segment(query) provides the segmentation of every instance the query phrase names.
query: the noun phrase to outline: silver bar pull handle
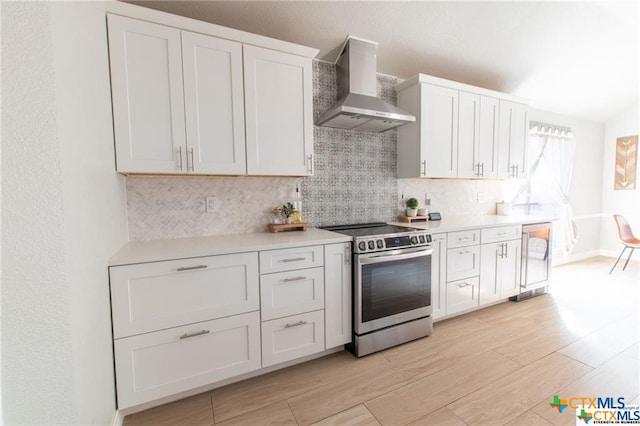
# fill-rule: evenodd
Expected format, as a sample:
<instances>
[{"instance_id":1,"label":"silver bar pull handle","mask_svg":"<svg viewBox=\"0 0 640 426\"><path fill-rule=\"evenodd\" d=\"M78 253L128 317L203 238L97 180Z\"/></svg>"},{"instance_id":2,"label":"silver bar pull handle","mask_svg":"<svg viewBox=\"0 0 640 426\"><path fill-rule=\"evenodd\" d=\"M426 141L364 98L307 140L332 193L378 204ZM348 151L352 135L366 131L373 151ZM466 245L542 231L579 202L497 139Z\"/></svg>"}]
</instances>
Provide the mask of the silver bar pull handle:
<instances>
[{"instance_id":1,"label":"silver bar pull handle","mask_svg":"<svg viewBox=\"0 0 640 426\"><path fill-rule=\"evenodd\" d=\"M282 280L285 282L299 281L307 279L305 276L299 276L298 277L290 278L286 278Z\"/></svg>"},{"instance_id":2,"label":"silver bar pull handle","mask_svg":"<svg viewBox=\"0 0 640 426\"><path fill-rule=\"evenodd\" d=\"M179 147L178 153L179 155L179 162L178 166L180 171L184 170L183 169L182 149L182 147Z\"/></svg>"},{"instance_id":3,"label":"silver bar pull handle","mask_svg":"<svg viewBox=\"0 0 640 426\"><path fill-rule=\"evenodd\" d=\"M284 259L281 261L286 263L289 262L303 261L307 258L303 257L298 257L294 258L290 258Z\"/></svg>"},{"instance_id":4,"label":"silver bar pull handle","mask_svg":"<svg viewBox=\"0 0 640 426\"><path fill-rule=\"evenodd\" d=\"M464 254L468 254L472 252L468 250L463 250L465 251L460 251L457 253L462 255Z\"/></svg>"},{"instance_id":5,"label":"silver bar pull handle","mask_svg":"<svg viewBox=\"0 0 640 426\"><path fill-rule=\"evenodd\" d=\"M474 285L471 283L466 282L464 283L458 284L459 289L460 288L463 288Z\"/></svg>"},{"instance_id":6,"label":"silver bar pull handle","mask_svg":"<svg viewBox=\"0 0 640 426\"><path fill-rule=\"evenodd\" d=\"M284 328L291 328L307 324L307 321L300 321L293 323L289 323L285 324Z\"/></svg>"},{"instance_id":7,"label":"silver bar pull handle","mask_svg":"<svg viewBox=\"0 0 640 426\"><path fill-rule=\"evenodd\" d=\"M481 166L481 172L480 176L484 177L484 164L482 161Z\"/></svg>"},{"instance_id":8,"label":"silver bar pull handle","mask_svg":"<svg viewBox=\"0 0 640 426\"><path fill-rule=\"evenodd\" d=\"M348 265L351 263L351 245L348 243L344 245L345 260L345 264Z\"/></svg>"},{"instance_id":9,"label":"silver bar pull handle","mask_svg":"<svg viewBox=\"0 0 640 426\"><path fill-rule=\"evenodd\" d=\"M307 171L309 175L313 175L313 154L309 154L307 158L308 162L308 166Z\"/></svg>"},{"instance_id":10,"label":"silver bar pull handle","mask_svg":"<svg viewBox=\"0 0 640 426\"><path fill-rule=\"evenodd\" d=\"M478 162L475 166L475 167L477 170L475 174L475 175L479 177L480 175L481 177L480 167L481 169L481 164L479 163Z\"/></svg>"},{"instance_id":11,"label":"silver bar pull handle","mask_svg":"<svg viewBox=\"0 0 640 426\"><path fill-rule=\"evenodd\" d=\"M209 266L205 265L194 265L196 266L181 267L177 268L178 273L179 272L192 270L205 269Z\"/></svg>"},{"instance_id":12,"label":"silver bar pull handle","mask_svg":"<svg viewBox=\"0 0 640 426\"><path fill-rule=\"evenodd\" d=\"M194 169L194 148L190 148L189 150L189 154L191 159L191 164L190 169L193 173ZM189 169L189 161L187 157L187 169Z\"/></svg>"},{"instance_id":13,"label":"silver bar pull handle","mask_svg":"<svg viewBox=\"0 0 640 426\"><path fill-rule=\"evenodd\" d=\"M426 166L426 160L423 160L422 163L422 176L425 176L425 178L427 173Z\"/></svg>"},{"instance_id":14,"label":"silver bar pull handle","mask_svg":"<svg viewBox=\"0 0 640 426\"><path fill-rule=\"evenodd\" d=\"M210 331L208 330L204 330L204 329L198 332L188 334L186 333L180 336L180 339L185 339L189 338L206 334L210 333Z\"/></svg>"},{"instance_id":15,"label":"silver bar pull handle","mask_svg":"<svg viewBox=\"0 0 640 426\"><path fill-rule=\"evenodd\" d=\"M519 177L519 165L514 166L516 167L516 177Z\"/></svg>"}]
</instances>

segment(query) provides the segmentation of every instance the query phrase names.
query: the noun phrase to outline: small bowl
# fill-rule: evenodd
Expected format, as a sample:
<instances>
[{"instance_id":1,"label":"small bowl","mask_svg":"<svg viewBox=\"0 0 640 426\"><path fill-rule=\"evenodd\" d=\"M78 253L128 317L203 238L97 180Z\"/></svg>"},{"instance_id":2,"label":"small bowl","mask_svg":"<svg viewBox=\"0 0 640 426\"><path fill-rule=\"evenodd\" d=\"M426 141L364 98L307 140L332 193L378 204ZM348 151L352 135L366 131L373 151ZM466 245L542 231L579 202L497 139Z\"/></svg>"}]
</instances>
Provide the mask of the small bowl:
<instances>
[{"instance_id":1,"label":"small bowl","mask_svg":"<svg viewBox=\"0 0 640 426\"><path fill-rule=\"evenodd\" d=\"M417 215L420 216L427 216L428 214L428 209L424 208L419 208L417 212Z\"/></svg>"}]
</instances>

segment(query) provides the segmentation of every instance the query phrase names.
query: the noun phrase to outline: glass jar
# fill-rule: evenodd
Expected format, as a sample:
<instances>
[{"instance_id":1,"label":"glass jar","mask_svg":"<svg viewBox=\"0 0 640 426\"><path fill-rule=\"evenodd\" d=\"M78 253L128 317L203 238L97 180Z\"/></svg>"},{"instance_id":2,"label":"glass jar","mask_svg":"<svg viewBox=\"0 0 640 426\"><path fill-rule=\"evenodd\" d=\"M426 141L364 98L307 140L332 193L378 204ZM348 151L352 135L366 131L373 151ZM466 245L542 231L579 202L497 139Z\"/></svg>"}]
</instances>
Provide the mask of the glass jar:
<instances>
[{"instance_id":1,"label":"glass jar","mask_svg":"<svg viewBox=\"0 0 640 426\"><path fill-rule=\"evenodd\" d=\"M272 225L273 224L283 224L284 222L282 214L282 208L278 207L275 207L272 212L272 215L270 220Z\"/></svg>"}]
</instances>

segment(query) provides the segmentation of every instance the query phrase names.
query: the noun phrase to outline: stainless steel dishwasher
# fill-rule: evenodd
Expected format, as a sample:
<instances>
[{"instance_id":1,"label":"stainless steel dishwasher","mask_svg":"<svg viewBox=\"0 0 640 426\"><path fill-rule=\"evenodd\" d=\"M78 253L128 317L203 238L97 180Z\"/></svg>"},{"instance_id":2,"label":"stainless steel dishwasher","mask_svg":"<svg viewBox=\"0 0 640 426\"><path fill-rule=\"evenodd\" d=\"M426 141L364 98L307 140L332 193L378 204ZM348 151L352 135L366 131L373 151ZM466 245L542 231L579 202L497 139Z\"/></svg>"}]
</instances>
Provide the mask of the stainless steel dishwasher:
<instances>
[{"instance_id":1,"label":"stainless steel dishwasher","mask_svg":"<svg viewBox=\"0 0 640 426\"><path fill-rule=\"evenodd\" d=\"M552 224L549 222L524 225L522 229L522 261L520 290L519 295L509 298L516 301L547 293L550 281L551 269L552 247Z\"/></svg>"}]
</instances>

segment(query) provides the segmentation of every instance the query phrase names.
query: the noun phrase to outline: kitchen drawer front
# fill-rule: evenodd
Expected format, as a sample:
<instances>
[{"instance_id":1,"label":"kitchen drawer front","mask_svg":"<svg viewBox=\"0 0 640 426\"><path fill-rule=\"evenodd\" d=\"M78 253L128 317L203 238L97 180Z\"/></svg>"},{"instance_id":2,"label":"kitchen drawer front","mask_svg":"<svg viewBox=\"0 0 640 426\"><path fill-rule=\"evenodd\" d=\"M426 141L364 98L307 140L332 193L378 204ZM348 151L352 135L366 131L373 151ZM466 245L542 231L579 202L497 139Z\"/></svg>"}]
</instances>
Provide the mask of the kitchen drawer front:
<instances>
[{"instance_id":1,"label":"kitchen drawer front","mask_svg":"<svg viewBox=\"0 0 640 426\"><path fill-rule=\"evenodd\" d=\"M451 249L447 250L447 280L448 282L479 275L480 267L480 246L476 245Z\"/></svg>"},{"instance_id":2,"label":"kitchen drawer front","mask_svg":"<svg viewBox=\"0 0 640 426\"><path fill-rule=\"evenodd\" d=\"M286 271L323 266L323 246L309 246L290 249L272 250L260 252L260 274Z\"/></svg>"},{"instance_id":3,"label":"kitchen drawer front","mask_svg":"<svg viewBox=\"0 0 640 426\"><path fill-rule=\"evenodd\" d=\"M229 378L261 368L260 337L260 324L259 311L185 326L116 340L114 344L118 403L118 408L122 409Z\"/></svg>"},{"instance_id":4,"label":"kitchen drawer front","mask_svg":"<svg viewBox=\"0 0 640 426\"><path fill-rule=\"evenodd\" d=\"M262 320L264 321L317 310L324 308L324 267L319 267L264 275L260 275L260 287Z\"/></svg>"},{"instance_id":5,"label":"kitchen drawer front","mask_svg":"<svg viewBox=\"0 0 640 426\"><path fill-rule=\"evenodd\" d=\"M452 232L447 234L447 244L448 248L452 248L463 247L472 245L476 245L480 243L480 230L471 230L467 231Z\"/></svg>"},{"instance_id":6,"label":"kitchen drawer front","mask_svg":"<svg viewBox=\"0 0 640 426\"><path fill-rule=\"evenodd\" d=\"M324 337L324 312L321 310L265 322L262 323L262 358L263 368L325 350Z\"/></svg>"},{"instance_id":7,"label":"kitchen drawer front","mask_svg":"<svg viewBox=\"0 0 640 426\"><path fill-rule=\"evenodd\" d=\"M113 331L115 339L147 332L258 310L259 306L258 263L257 252L194 258L114 267L110 268Z\"/></svg>"},{"instance_id":8,"label":"kitchen drawer front","mask_svg":"<svg viewBox=\"0 0 640 426\"><path fill-rule=\"evenodd\" d=\"M492 228L488 228L482 229L481 234L481 240L482 244L505 241L519 239L522 237L522 227L519 225L511 225L513 226L508 226Z\"/></svg>"},{"instance_id":9,"label":"kitchen drawer front","mask_svg":"<svg viewBox=\"0 0 640 426\"><path fill-rule=\"evenodd\" d=\"M449 315L473 308L478 306L479 300L478 294L479 290L479 276L466 279L447 283L446 288L446 315Z\"/></svg>"}]
</instances>

